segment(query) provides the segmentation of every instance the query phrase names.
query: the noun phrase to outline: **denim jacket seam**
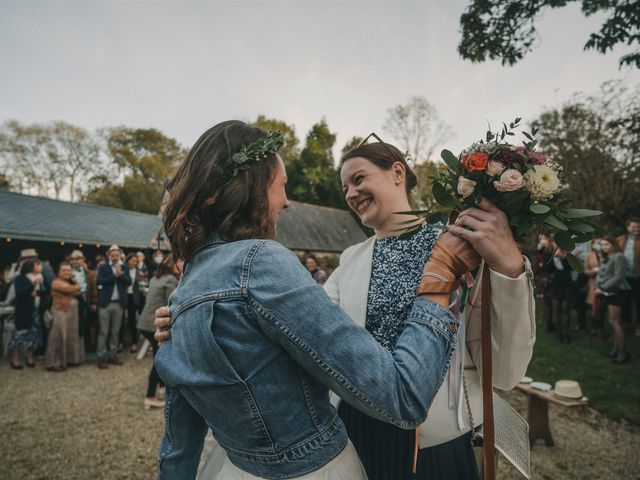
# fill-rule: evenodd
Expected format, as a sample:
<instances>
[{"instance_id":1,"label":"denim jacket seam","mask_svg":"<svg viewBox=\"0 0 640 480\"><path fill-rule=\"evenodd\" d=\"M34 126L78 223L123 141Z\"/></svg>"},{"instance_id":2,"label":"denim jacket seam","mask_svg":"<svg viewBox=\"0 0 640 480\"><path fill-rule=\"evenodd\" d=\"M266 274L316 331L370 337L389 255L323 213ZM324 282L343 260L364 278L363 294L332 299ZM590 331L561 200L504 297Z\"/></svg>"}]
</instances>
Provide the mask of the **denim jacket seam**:
<instances>
[{"instance_id":1,"label":"denim jacket seam","mask_svg":"<svg viewBox=\"0 0 640 480\"><path fill-rule=\"evenodd\" d=\"M337 412L335 412L323 429L318 431L313 435L297 443L279 451L280 452L275 451L271 454L254 453L236 449L231 447L224 446L224 449L234 455L247 459L266 460L268 459L277 460L282 457L287 455L288 452L304 447L317 440L326 433L331 431L336 432L340 430L340 420Z\"/></svg>"},{"instance_id":2,"label":"denim jacket seam","mask_svg":"<svg viewBox=\"0 0 640 480\"><path fill-rule=\"evenodd\" d=\"M421 317L412 316L406 321L412 322L431 327L435 330L441 334L451 343L455 343L456 340L452 333L447 329L443 328L438 322L434 322L430 317L425 318Z\"/></svg>"},{"instance_id":3,"label":"denim jacket seam","mask_svg":"<svg viewBox=\"0 0 640 480\"><path fill-rule=\"evenodd\" d=\"M186 301L174 312L172 312L171 319L171 325L173 325L179 316L186 310L205 302L210 301L223 300L237 298L244 298L241 291L237 289L233 289L229 290L225 290L220 292L212 292L196 296Z\"/></svg>"},{"instance_id":4,"label":"denim jacket seam","mask_svg":"<svg viewBox=\"0 0 640 480\"><path fill-rule=\"evenodd\" d=\"M164 411L165 423L166 435L168 442L168 447L164 452L160 452L159 459L159 465L172 453L174 449L174 445L173 436L170 419L170 413L171 405L175 395L173 388L168 388L166 394L167 392L167 399L166 405Z\"/></svg>"},{"instance_id":5,"label":"denim jacket seam","mask_svg":"<svg viewBox=\"0 0 640 480\"><path fill-rule=\"evenodd\" d=\"M242 274L240 283L241 291L245 294L248 290L248 285L250 280L251 270L253 260L259 251L267 242L265 239L254 244L247 253L244 260L243 265Z\"/></svg>"},{"instance_id":6,"label":"denim jacket seam","mask_svg":"<svg viewBox=\"0 0 640 480\"><path fill-rule=\"evenodd\" d=\"M341 375L322 361L320 356L298 337L291 333L289 329L282 322L269 312L255 299L249 296L249 300L254 304L257 311L263 313L263 317L277 328L288 340L308 354L315 364L319 366L323 371L332 377L364 403L381 416L385 418L395 425L418 425L423 422L409 422L405 420L395 421L392 415L378 406L366 395L349 382Z\"/></svg>"},{"instance_id":7,"label":"denim jacket seam","mask_svg":"<svg viewBox=\"0 0 640 480\"><path fill-rule=\"evenodd\" d=\"M265 423L261 413L254 396L247 382L243 380L242 382L244 386L245 393L248 398L250 402L251 408L254 418L258 420L262 429L267 438L270 445L271 451L275 452L275 446L272 438Z\"/></svg>"},{"instance_id":8,"label":"denim jacket seam","mask_svg":"<svg viewBox=\"0 0 640 480\"><path fill-rule=\"evenodd\" d=\"M298 378L301 384L305 401L306 406L312 421L316 429L319 429L320 425L318 421L316 413L311 400L311 396L309 394L308 386L305 380L302 375L302 370L301 366L298 369Z\"/></svg>"}]
</instances>

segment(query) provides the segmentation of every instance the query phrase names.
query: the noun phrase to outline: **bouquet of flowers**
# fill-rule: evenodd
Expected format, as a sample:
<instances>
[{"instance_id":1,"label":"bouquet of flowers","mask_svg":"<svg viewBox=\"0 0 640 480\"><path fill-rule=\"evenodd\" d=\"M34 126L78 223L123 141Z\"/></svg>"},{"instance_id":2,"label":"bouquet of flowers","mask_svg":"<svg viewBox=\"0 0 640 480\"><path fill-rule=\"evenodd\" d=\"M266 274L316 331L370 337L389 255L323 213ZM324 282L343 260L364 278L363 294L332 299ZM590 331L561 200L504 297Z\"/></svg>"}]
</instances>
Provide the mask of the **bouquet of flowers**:
<instances>
[{"instance_id":1,"label":"bouquet of flowers","mask_svg":"<svg viewBox=\"0 0 640 480\"><path fill-rule=\"evenodd\" d=\"M526 139L521 146L512 145L506 141L520 125L520 117L508 125L504 124L502 130L496 133L487 132L485 139L476 142L457 156L445 148L440 155L447 167L433 177L433 196L440 207L435 210L411 212L425 217L428 222L434 224L445 224L454 219L458 212L477 205L482 197L491 201L506 214L516 241L522 241L533 232L552 234L557 245L568 253L567 259L574 270L581 271L583 266L570 252L575 248L575 244L590 240L598 226L586 219L602 213L597 211L569 207L569 200L563 197L562 193L567 187L567 180L560 166L536 150L535 129L530 133L522 132Z\"/></svg>"}]
</instances>

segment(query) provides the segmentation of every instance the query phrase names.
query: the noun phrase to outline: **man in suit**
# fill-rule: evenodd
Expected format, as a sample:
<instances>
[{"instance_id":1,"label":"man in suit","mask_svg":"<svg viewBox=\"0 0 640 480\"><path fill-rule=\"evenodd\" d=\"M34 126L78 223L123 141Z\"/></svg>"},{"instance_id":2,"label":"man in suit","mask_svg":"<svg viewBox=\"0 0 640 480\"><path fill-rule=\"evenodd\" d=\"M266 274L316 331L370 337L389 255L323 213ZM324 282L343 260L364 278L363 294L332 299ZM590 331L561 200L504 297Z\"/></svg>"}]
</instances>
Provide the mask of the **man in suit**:
<instances>
[{"instance_id":1,"label":"man in suit","mask_svg":"<svg viewBox=\"0 0 640 480\"><path fill-rule=\"evenodd\" d=\"M623 235L617 238L618 243L625 257L627 265L626 278L631 287L631 291L623 307L622 318L628 325L632 325L632 305L635 304L636 314L636 325L638 328L635 333L640 335L640 218L636 217L630 217L626 222L627 235Z\"/></svg>"},{"instance_id":2,"label":"man in suit","mask_svg":"<svg viewBox=\"0 0 640 480\"><path fill-rule=\"evenodd\" d=\"M117 365L124 364L117 356L117 349L120 327L121 329L123 311L127 306L127 287L133 283L127 268L123 268L121 260L122 250L116 245L112 245L107 252L108 262L100 265L98 269L96 282L99 290L98 308L99 316L99 331L97 345L98 368L103 369L108 368L108 362Z\"/></svg>"}]
</instances>

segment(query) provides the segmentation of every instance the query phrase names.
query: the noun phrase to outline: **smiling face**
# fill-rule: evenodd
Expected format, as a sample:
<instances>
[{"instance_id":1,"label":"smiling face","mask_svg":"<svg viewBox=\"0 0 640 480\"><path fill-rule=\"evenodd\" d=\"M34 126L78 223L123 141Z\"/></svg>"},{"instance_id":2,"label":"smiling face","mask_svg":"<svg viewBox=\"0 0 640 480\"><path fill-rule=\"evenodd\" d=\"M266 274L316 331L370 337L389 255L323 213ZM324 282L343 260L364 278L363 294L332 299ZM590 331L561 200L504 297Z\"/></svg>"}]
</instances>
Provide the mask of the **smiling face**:
<instances>
[{"instance_id":1,"label":"smiling face","mask_svg":"<svg viewBox=\"0 0 640 480\"><path fill-rule=\"evenodd\" d=\"M277 227L278 218L281 212L288 207L288 201L285 190L285 186L287 182L287 177L285 167L283 162L279 155L277 155L278 160L278 164L275 169L275 173L268 188L267 195L269 204L270 220L273 223L274 227Z\"/></svg>"},{"instance_id":2,"label":"smiling face","mask_svg":"<svg viewBox=\"0 0 640 480\"><path fill-rule=\"evenodd\" d=\"M305 265L308 271L313 272L317 269L317 264L314 258L308 257L305 261Z\"/></svg>"},{"instance_id":3,"label":"smiling face","mask_svg":"<svg viewBox=\"0 0 640 480\"><path fill-rule=\"evenodd\" d=\"M72 269L70 265L64 265L60 266L59 273L59 277L65 280L70 280L72 277Z\"/></svg>"},{"instance_id":4,"label":"smiling face","mask_svg":"<svg viewBox=\"0 0 640 480\"><path fill-rule=\"evenodd\" d=\"M631 220L627 226L627 232L631 235L636 237L640 236L640 222L632 221Z\"/></svg>"},{"instance_id":5,"label":"smiling face","mask_svg":"<svg viewBox=\"0 0 640 480\"><path fill-rule=\"evenodd\" d=\"M344 161L341 171L341 182L347 204L359 217L363 225L373 229L377 235L388 233L392 230L395 220L394 212L410 210L405 187L405 167L399 162L394 163L389 170L384 170L363 157L355 157Z\"/></svg>"},{"instance_id":6,"label":"smiling face","mask_svg":"<svg viewBox=\"0 0 640 480\"><path fill-rule=\"evenodd\" d=\"M111 264L115 264L119 263L121 256L121 252L118 250L113 250L109 251L108 254Z\"/></svg>"}]
</instances>

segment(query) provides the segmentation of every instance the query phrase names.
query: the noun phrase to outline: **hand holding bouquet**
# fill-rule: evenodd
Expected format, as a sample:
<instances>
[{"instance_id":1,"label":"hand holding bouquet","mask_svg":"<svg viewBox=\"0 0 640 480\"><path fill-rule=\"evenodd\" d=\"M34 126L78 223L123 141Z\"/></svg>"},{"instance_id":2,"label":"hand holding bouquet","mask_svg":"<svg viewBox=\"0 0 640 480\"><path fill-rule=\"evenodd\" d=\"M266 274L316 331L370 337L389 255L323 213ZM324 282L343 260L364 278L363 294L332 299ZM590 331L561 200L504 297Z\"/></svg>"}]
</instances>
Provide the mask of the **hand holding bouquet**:
<instances>
[{"instance_id":1,"label":"hand holding bouquet","mask_svg":"<svg viewBox=\"0 0 640 480\"><path fill-rule=\"evenodd\" d=\"M586 218L600 215L600 211L572 208L562 194L567 187L567 180L560 166L544 155L535 151L535 129L530 133L522 132L526 139L521 146L512 145L505 140L515 135L513 131L521 125L519 117L497 133L487 132L485 139L475 143L456 156L448 150L443 150L441 156L447 168L433 178L433 195L440 207L434 211L411 212L425 217L429 223L446 225L447 221L454 221L458 214L466 209L476 207L482 198L486 198L506 215L515 240L520 242L533 232L552 234L558 247L571 253L576 243L590 240L597 227ZM568 252L567 258L572 268L581 272L582 264Z\"/></svg>"}]
</instances>

